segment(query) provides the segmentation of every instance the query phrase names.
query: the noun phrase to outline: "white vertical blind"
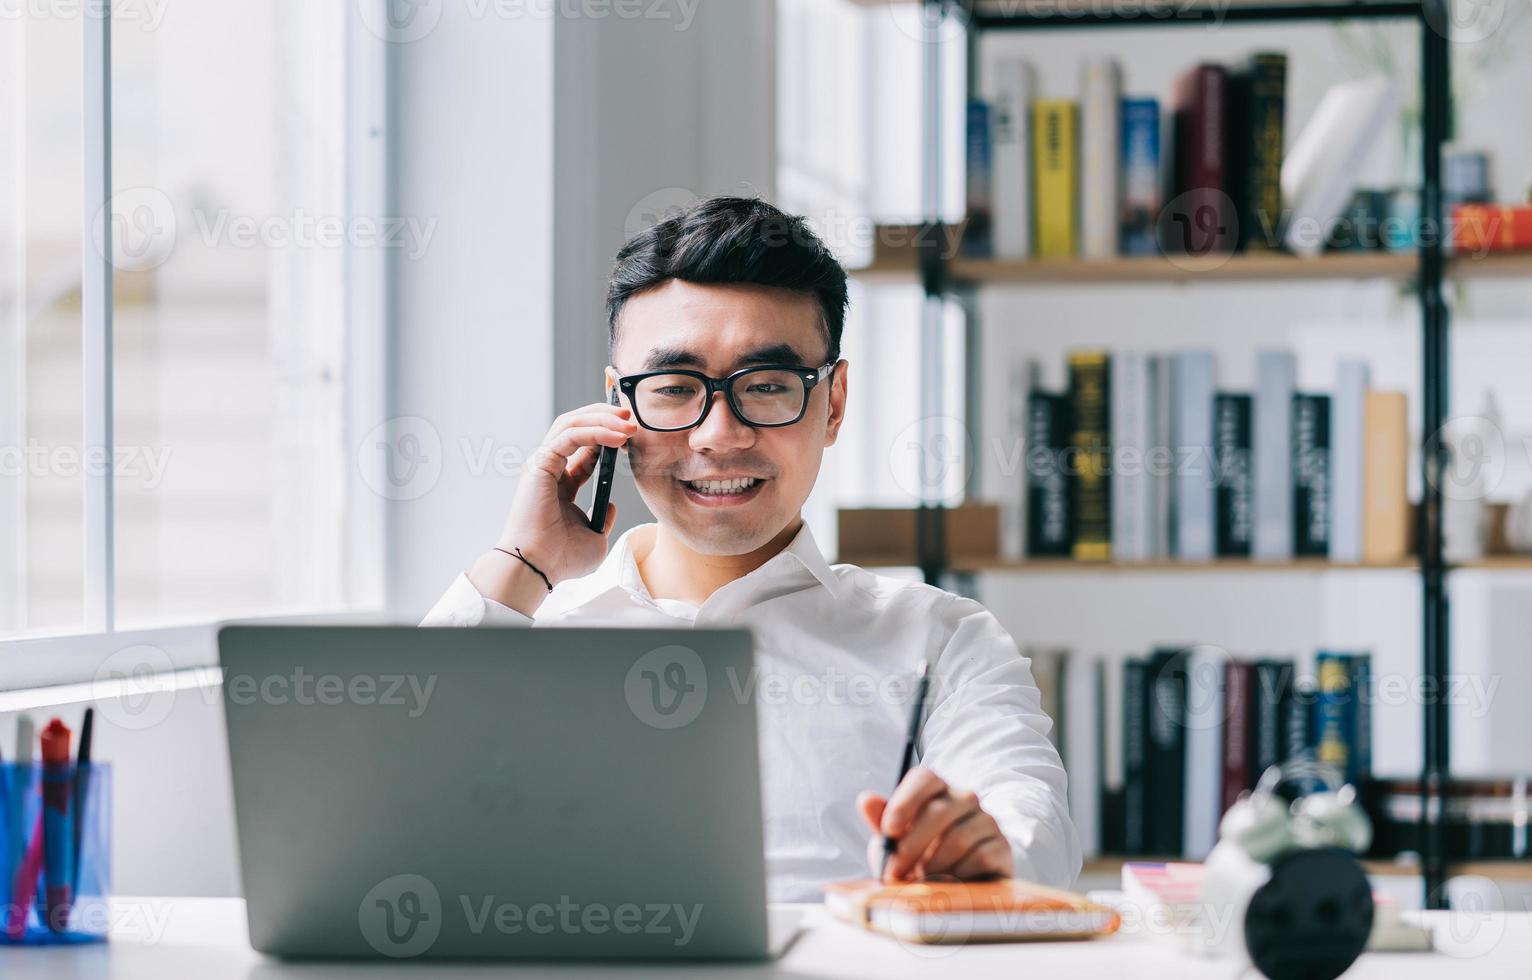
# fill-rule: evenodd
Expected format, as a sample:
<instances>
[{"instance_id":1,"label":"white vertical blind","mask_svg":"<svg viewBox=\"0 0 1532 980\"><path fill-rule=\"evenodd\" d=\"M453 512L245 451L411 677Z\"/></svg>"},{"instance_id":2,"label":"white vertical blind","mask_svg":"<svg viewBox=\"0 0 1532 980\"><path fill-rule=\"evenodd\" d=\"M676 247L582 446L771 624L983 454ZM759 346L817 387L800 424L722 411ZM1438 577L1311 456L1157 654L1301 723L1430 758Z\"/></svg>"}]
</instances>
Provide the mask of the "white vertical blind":
<instances>
[{"instance_id":1,"label":"white vertical blind","mask_svg":"<svg viewBox=\"0 0 1532 980\"><path fill-rule=\"evenodd\" d=\"M111 0L100 0L98 9L81 17L84 79L83 126L83 244L81 255L81 307L83 394L83 444L86 460L95 459L98 465L83 470L85 574L84 625L88 631L111 632L115 622L115 560L113 440L113 230L109 204L112 195L111 70ZM104 222L97 234L97 222Z\"/></svg>"}]
</instances>

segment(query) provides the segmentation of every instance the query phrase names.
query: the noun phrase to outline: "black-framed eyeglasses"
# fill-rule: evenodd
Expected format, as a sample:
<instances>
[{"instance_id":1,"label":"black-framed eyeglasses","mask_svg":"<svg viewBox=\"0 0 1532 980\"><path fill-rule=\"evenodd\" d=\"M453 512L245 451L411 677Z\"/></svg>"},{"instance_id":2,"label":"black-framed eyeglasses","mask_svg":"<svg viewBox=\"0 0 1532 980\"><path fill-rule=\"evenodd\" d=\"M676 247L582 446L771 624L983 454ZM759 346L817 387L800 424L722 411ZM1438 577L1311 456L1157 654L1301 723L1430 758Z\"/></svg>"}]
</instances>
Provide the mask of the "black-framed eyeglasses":
<instances>
[{"instance_id":1,"label":"black-framed eyeglasses","mask_svg":"<svg viewBox=\"0 0 1532 980\"><path fill-rule=\"evenodd\" d=\"M674 432L699 426L711 410L714 392L723 392L733 414L744 424L754 427L781 427L796 423L804 416L812 388L833 375L834 362L815 368L787 365L767 365L742 369L722 378L713 378L697 371L675 370L642 373L618 377L619 389L627 396L639 426L653 431Z\"/></svg>"}]
</instances>

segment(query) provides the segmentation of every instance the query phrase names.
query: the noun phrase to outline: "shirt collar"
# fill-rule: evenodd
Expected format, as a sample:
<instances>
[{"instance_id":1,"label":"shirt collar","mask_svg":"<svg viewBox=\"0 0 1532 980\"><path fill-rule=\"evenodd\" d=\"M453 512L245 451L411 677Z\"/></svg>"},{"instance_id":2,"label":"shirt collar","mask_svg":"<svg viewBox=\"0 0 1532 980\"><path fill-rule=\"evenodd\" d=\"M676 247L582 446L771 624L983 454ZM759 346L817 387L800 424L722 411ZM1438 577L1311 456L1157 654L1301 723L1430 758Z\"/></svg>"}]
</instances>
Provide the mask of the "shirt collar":
<instances>
[{"instance_id":1,"label":"shirt collar","mask_svg":"<svg viewBox=\"0 0 1532 980\"><path fill-rule=\"evenodd\" d=\"M570 589L564 609L572 609L613 591L619 590L654 602L637 568L636 553L651 546L658 524L653 522L629 528L613 543L600 566L590 575L560 585ZM807 570L829 593L832 599L839 598L842 587L841 581L823 556L806 520L788 546L761 566L736 581L769 579L797 566Z\"/></svg>"}]
</instances>

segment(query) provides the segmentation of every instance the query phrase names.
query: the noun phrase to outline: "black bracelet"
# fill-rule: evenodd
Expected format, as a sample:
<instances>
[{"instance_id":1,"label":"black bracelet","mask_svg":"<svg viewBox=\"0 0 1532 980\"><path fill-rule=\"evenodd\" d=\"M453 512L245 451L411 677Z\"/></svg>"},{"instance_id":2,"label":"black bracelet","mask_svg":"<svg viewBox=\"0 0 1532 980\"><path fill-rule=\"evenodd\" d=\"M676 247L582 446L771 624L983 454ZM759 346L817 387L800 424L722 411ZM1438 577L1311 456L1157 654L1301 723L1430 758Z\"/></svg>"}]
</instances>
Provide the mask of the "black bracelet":
<instances>
[{"instance_id":1,"label":"black bracelet","mask_svg":"<svg viewBox=\"0 0 1532 980\"><path fill-rule=\"evenodd\" d=\"M512 551L508 551L502 548L496 547L492 549L518 559L524 563L542 578L550 594L553 590L553 587L547 576L543 572L521 553L521 549L518 547Z\"/></svg>"}]
</instances>

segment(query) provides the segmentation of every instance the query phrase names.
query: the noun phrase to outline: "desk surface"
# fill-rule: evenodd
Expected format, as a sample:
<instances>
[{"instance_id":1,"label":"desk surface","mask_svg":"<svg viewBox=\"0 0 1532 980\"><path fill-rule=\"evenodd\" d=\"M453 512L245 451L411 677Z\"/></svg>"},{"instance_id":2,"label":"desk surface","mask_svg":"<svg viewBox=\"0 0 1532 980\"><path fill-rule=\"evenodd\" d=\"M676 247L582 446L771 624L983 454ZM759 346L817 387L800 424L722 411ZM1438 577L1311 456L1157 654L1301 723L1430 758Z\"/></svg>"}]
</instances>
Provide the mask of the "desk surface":
<instances>
[{"instance_id":1,"label":"desk surface","mask_svg":"<svg viewBox=\"0 0 1532 980\"><path fill-rule=\"evenodd\" d=\"M693 977L766 978L842 978L963 977L968 978L1067 977L1071 980L1124 980L1135 976L1174 977L1178 980L1232 980L1231 962L1185 955L1147 937L1124 934L1089 942L915 948L830 920L817 906L789 906L773 913L800 919L803 930L784 958L773 963L734 965L705 964L685 968ZM384 968L379 964L298 964L268 960L249 949L241 899L150 899L115 900L112 943L70 948L0 948L0 976L8 980L224 980L271 980L355 977ZM1422 914L1435 931L1438 951L1430 954L1367 954L1344 976L1349 980L1407 980L1448 977L1526 977L1532 969L1532 913L1430 913ZM387 976L401 980L444 976L593 977L669 976L682 970L676 965L453 964L387 964Z\"/></svg>"}]
</instances>

